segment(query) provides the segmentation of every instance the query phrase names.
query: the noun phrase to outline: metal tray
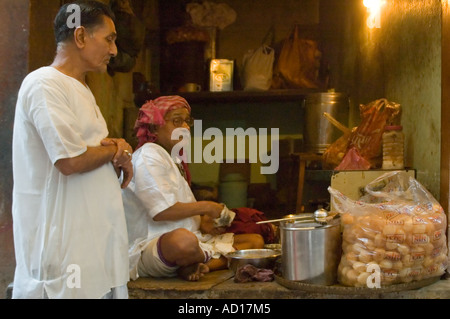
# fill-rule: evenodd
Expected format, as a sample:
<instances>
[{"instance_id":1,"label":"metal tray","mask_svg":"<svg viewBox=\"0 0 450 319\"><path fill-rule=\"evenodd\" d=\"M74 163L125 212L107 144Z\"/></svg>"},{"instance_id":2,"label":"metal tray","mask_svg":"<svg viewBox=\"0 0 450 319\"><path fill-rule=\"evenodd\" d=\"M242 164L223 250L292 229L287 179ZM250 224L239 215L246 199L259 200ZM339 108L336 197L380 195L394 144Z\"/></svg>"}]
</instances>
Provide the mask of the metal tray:
<instances>
[{"instance_id":1,"label":"metal tray","mask_svg":"<svg viewBox=\"0 0 450 319\"><path fill-rule=\"evenodd\" d=\"M299 290L317 293L350 295L370 295L410 290L417 289L430 285L440 280L441 276L432 277L418 281L414 281L409 283L399 284L394 284L389 286L378 288L353 287L349 287L337 284L337 285L328 286L311 284L288 280L282 277L278 274L275 274L275 281L279 284L289 289L295 290Z\"/></svg>"}]
</instances>

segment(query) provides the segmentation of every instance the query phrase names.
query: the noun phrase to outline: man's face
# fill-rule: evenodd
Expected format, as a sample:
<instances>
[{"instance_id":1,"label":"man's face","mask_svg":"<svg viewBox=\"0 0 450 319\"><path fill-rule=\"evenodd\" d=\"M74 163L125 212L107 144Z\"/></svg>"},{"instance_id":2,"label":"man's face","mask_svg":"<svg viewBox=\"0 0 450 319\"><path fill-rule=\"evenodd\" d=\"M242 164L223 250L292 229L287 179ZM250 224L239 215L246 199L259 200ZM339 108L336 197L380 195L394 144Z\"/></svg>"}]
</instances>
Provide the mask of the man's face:
<instances>
[{"instance_id":1,"label":"man's face","mask_svg":"<svg viewBox=\"0 0 450 319\"><path fill-rule=\"evenodd\" d=\"M172 140L172 132L177 128L184 128L190 130L189 126L185 120L189 119L190 115L189 111L185 108L180 108L167 112L165 119L165 124L157 128L157 139L158 143L162 145L164 148L170 152L177 143L183 139L181 138L178 140ZM174 123L180 123L179 125L175 125Z\"/></svg>"},{"instance_id":2,"label":"man's face","mask_svg":"<svg viewBox=\"0 0 450 319\"><path fill-rule=\"evenodd\" d=\"M107 65L112 57L117 56L117 47L115 43L117 36L114 22L108 17L104 15L102 24L96 27L90 32L87 33L85 46L82 54L88 71L105 72L107 69Z\"/></svg>"}]
</instances>

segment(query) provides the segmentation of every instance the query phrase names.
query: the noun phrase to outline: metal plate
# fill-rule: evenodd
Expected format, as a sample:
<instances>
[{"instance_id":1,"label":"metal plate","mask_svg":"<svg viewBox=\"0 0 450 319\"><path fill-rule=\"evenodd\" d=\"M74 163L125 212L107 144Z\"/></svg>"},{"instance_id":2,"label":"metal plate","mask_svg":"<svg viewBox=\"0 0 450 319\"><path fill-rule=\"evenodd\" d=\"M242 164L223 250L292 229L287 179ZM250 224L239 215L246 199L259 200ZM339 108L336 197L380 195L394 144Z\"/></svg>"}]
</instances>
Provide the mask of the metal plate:
<instances>
[{"instance_id":1,"label":"metal plate","mask_svg":"<svg viewBox=\"0 0 450 319\"><path fill-rule=\"evenodd\" d=\"M244 250L237 250L233 252L227 254L226 257L240 259L253 259L268 258L272 257L273 258L280 256L281 252L273 249L246 249Z\"/></svg>"}]
</instances>

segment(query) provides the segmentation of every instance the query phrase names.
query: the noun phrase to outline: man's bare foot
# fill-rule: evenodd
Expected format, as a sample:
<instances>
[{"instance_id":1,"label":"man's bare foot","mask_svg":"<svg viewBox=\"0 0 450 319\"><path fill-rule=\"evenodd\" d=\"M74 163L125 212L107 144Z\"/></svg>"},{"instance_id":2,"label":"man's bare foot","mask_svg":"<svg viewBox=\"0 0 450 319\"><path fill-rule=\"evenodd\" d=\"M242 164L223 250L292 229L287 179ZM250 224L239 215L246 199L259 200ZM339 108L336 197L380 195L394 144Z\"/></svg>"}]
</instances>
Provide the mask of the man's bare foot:
<instances>
[{"instance_id":1,"label":"man's bare foot","mask_svg":"<svg viewBox=\"0 0 450 319\"><path fill-rule=\"evenodd\" d=\"M196 263L198 264L194 264L184 267L180 267L178 271L179 276L188 281L198 281L202 276L203 278L204 274L209 272L209 267L206 265L202 263Z\"/></svg>"}]
</instances>

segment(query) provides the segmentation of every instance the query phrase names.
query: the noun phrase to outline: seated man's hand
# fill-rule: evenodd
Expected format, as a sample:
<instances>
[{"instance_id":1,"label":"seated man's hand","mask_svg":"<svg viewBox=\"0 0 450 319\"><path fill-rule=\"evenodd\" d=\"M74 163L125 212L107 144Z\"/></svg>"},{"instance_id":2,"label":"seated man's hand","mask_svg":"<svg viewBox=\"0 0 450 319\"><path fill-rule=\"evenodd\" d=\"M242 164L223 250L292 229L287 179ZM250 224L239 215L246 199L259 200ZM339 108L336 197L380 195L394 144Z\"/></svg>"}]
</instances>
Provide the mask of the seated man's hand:
<instances>
[{"instance_id":1,"label":"seated man's hand","mask_svg":"<svg viewBox=\"0 0 450 319\"><path fill-rule=\"evenodd\" d=\"M205 211L205 215L207 215L212 219L214 219L219 218L224 207L224 205L211 201L204 201L203 203L207 205Z\"/></svg>"},{"instance_id":2,"label":"seated man's hand","mask_svg":"<svg viewBox=\"0 0 450 319\"><path fill-rule=\"evenodd\" d=\"M201 216L201 218L200 231L204 234L219 235L225 233L226 229L225 227L216 228L214 225L214 219L207 215L203 215L205 216Z\"/></svg>"}]
</instances>

